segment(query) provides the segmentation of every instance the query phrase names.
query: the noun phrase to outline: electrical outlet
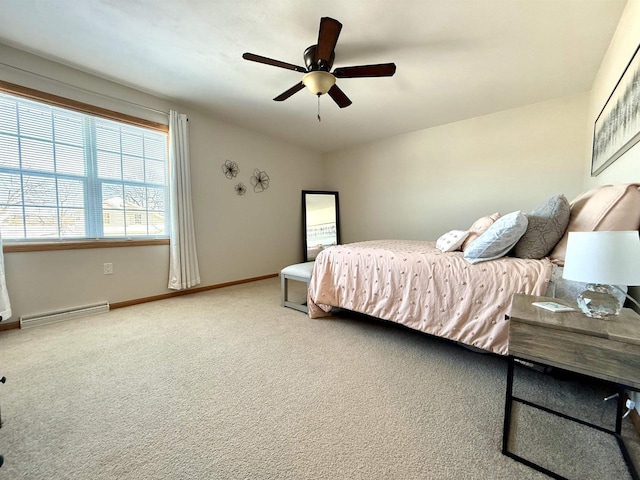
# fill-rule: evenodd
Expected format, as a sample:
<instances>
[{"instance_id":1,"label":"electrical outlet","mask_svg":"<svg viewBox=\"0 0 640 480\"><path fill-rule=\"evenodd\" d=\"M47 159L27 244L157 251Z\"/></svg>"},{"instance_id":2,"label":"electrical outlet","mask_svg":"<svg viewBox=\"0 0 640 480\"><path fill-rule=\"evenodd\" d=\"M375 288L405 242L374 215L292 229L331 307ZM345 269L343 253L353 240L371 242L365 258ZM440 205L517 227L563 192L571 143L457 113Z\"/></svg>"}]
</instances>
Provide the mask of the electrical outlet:
<instances>
[{"instance_id":1,"label":"electrical outlet","mask_svg":"<svg viewBox=\"0 0 640 480\"><path fill-rule=\"evenodd\" d=\"M113 274L113 264L111 263L104 263L103 267L104 269L104 274L107 275Z\"/></svg>"}]
</instances>

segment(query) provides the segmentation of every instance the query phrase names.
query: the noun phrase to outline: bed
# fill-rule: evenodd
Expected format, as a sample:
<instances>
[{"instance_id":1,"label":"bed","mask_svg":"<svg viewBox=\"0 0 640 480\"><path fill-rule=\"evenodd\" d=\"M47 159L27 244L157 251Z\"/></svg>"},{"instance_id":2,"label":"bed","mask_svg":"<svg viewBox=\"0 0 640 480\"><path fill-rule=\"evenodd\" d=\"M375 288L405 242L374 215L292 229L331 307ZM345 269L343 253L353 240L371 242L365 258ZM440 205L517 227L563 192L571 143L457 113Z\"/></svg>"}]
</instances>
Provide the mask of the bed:
<instances>
[{"instance_id":1,"label":"bed","mask_svg":"<svg viewBox=\"0 0 640 480\"><path fill-rule=\"evenodd\" d=\"M498 213L479 218L469 229L449 231L436 241L386 240L367 241L335 246L322 251L316 259L308 291L308 309L310 318L330 317L333 306L401 324L413 329L501 355L508 354L508 322L506 318L513 293L556 296L557 291L572 291L565 286L559 287L568 231L617 230L638 230L640 226L640 191L637 184L599 186L579 196L569 203L563 194L553 196L529 214L515 211L501 217Z\"/></svg>"}]
</instances>

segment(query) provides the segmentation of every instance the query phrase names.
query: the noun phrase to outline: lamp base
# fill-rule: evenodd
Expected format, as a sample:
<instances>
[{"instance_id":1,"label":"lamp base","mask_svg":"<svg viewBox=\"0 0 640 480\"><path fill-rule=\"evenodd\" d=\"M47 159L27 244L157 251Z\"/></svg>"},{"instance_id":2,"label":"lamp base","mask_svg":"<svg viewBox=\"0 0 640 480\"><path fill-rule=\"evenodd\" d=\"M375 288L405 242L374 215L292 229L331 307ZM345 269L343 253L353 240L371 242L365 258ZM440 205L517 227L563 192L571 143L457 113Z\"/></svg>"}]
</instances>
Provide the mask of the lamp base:
<instances>
[{"instance_id":1,"label":"lamp base","mask_svg":"<svg viewBox=\"0 0 640 480\"><path fill-rule=\"evenodd\" d=\"M588 317L602 319L611 316L619 315L621 308L620 302L613 294L612 287L608 285L596 284L586 284L587 289L578 296L577 303L581 311Z\"/></svg>"}]
</instances>

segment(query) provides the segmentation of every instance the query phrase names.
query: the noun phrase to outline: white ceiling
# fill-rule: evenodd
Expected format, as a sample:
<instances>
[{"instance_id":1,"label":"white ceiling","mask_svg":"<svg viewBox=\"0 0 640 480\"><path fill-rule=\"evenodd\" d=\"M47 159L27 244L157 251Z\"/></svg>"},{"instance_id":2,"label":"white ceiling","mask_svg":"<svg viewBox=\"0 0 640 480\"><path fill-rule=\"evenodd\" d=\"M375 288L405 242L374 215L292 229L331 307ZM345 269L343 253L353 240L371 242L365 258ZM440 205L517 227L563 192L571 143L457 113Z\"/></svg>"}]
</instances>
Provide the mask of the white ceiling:
<instances>
[{"instance_id":1,"label":"white ceiling","mask_svg":"<svg viewBox=\"0 0 640 480\"><path fill-rule=\"evenodd\" d=\"M386 137L589 90L624 7L625 0L264 0L4 0L0 1L0 42L187 105L196 105L222 119L319 151L325 152ZM321 16L331 16L344 24L337 46L334 67L395 62L398 70L394 77L380 78L338 79L338 84L354 103L340 110L327 95L320 98L322 122L316 120L317 99L305 89L282 103L271 99L300 81L301 73L242 60L242 53L248 52L303 66L303 49L316 43Z\"/></svg>"}]
</instances>

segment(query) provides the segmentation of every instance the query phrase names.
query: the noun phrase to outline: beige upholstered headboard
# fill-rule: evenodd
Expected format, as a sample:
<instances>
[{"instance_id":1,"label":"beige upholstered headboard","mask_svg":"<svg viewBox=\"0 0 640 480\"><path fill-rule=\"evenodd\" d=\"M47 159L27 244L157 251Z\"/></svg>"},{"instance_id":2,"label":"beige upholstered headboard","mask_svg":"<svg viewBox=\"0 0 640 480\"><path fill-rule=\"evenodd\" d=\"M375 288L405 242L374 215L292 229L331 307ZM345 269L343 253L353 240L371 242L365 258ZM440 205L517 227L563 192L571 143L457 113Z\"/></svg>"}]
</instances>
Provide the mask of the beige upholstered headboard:
<instances>
[{"instance_id":1,"label":"beige upholstered headboard","mask_svg":"<svg viewBox=\"0 0 640 480\"><path fill-rule=\"evenodd\" d=\"M563 265L565 256L567 239L569 231L619 231L640 230L640 184L632 183L628 184L607 185L600 186L583 193L570 202L571 210L569 224L563 237L549 255L552 261L558 265Z\"/></svg>"}]
</instances>

